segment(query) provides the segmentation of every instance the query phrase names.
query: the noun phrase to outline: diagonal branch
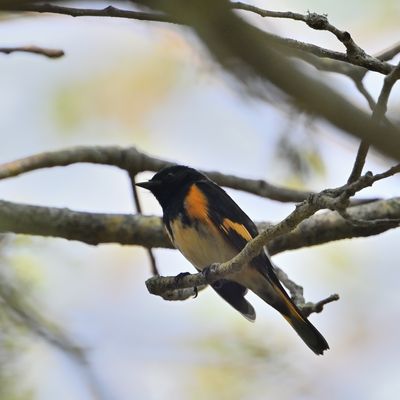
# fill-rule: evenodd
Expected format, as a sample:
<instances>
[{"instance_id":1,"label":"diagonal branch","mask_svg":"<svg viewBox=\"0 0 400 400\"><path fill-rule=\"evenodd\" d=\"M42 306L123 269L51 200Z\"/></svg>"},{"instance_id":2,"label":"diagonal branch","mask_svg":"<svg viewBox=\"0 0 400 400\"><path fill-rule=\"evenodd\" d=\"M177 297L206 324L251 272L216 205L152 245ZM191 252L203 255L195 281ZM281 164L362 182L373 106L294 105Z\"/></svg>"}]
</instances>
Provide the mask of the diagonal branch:
<instances>
[{"instance_id":1,"label":"diagonal branch","mask_svg":"<svg viewBox=\"0 0 400 400\"><path fill-rule=\"evenodd\" d=\"M329 189L312 196L307 200L298 205L295 210L291 213L283 220L275 225L269 226L256 237L247 243L245 247L234 257L229 261L219 264L213 264L207 268L207 274L200 273L187 275L177 280L176 277L154 277L147 280L146 283L149 292L156 295L160 295L166 291L195 287L215 282L216 280L223 279L234 273L239 272L246 264L263 251L264 246L272 240L290 232L294 229L302 222L314 214L319 210L326 208L334 210L346 210L348 204L349 198L359 191L384 178L400 172L400 164L380 174L373 175L369 172L354 182L334 189ZM396 227L399 221L395 221Z\"/></svg>"}]
</instances>

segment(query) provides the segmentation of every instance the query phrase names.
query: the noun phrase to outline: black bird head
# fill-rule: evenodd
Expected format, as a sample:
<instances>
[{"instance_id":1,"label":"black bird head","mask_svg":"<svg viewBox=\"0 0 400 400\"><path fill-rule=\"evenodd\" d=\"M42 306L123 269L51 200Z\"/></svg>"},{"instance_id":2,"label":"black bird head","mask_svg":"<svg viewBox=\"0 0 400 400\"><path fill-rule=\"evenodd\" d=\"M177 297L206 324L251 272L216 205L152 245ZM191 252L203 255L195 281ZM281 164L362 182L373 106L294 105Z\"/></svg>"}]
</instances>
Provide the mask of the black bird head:
<instances>
[{"instance_id":1,"label":"black bird head","mask_svg":"<svg viewBox=\"0 0 400 400\"><path fill-rule=\"evenodd\" d=\"M181 193L185 193L188 188L195 182L209 180L206 176L194 169L186 166L176 165L175 166L167 167L156 173L149 181L137 183L136 185L144 188L150 190L157 199L162 207L164 208L168 206L170 200Z\"/></svg>"}]
</instances>

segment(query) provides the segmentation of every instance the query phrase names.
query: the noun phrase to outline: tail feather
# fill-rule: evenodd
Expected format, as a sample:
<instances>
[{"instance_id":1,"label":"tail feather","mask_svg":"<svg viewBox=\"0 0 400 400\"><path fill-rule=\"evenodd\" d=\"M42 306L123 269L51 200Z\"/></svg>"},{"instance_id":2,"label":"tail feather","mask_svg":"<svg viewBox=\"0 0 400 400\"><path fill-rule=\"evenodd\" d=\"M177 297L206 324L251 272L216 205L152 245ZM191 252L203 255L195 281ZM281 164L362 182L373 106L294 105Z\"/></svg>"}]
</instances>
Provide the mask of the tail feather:
<instances>
[{"instance_id":1,"label":"tail feather","mask_svg":"<svg viewBox=\"0 0 400 400\"><path fill-rule=\"evenodd\" d=\"M318 355L322 354L326 350L330 348L327 342L320 332L315 328L307 318L303 316L298 308L289 297L281 286L273 285L280 297L285 306L282 310L279 310L300 337L311 350Z\"/></svg>"},{"instance_id":2,"label":"tail feather","mask_svg":"<svg viewBox=\"0 0 400 400\"><path fill-rule=\"evenodd\" d=\"M304 317L299 318L297 315L286 316L284 315L285 318L308 347L316 354L319 355L323 354L324 351L329 349L329 346L327 342L320 332Z\"/></svg>"},{"instance_id":3,"label":"tail feather","mask_svg":"<svg viewBox=\"0 0 400 400\"><path fill-rule=\"evenodd\" d=\"M257 274L258 275L257 279L252 279L247 281L246 286L248 287L266 302L280 312L289 323L304 342L315 354L319 355L329 348L329 346L327 342L320 332L309 322L307 318L303 316L298 308L293 302L276 278L273 280L265 274ZM254 273L252 278L256 277Z\"/></svg>"}]
</instances>

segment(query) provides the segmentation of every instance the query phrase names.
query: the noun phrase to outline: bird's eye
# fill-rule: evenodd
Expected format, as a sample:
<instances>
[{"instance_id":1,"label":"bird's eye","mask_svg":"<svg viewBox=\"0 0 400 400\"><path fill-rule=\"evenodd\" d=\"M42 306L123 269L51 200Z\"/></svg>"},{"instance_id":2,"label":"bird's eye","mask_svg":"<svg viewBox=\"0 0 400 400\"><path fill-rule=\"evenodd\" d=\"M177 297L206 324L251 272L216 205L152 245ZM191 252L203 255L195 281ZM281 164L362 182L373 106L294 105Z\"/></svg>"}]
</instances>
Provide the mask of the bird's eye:
<instances>
[{"instance_id":1,"label":"bird's eye","mask_svg":"<svg viewBox=\"0 0 400 400\"><path fill-rule=\"evenodd\" d=\"M167 178L173 178L174 176L175 175L171 172L170 171L167 175Z\"/></svg>"}]
</instances>

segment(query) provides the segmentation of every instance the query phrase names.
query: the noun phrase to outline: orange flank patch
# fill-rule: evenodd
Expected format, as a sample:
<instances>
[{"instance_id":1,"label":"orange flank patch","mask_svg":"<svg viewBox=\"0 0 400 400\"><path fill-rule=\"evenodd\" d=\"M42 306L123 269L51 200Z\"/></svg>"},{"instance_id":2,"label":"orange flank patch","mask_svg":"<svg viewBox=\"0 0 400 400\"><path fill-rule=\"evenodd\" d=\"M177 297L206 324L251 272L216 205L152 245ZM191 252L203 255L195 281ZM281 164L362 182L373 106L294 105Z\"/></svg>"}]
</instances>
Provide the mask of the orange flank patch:
<instances>
[{"instance_id":1,"label":"orange flank patch","mask_svg":"<svg viewBox=\"0 0 400 400\"><path fill-rule=\"evenodd\" d=\"M229 230L233 230L234 231L246 240L249 241L253 238L252 237L251 235L244 225L234 222L227 218L225 218L221 226L223 230L224 230L227 234Z\"/></svg>"},{"instance_id":2,"label":"orange flank patch","mask_svg":"<svg viewBox=\"0 0 400 400\"><path fill-rule=\"evenodd\" d=\"M208 214L208 202L206 197L200 189L194 183L190 189L186 197L185 201L185 205L186 211L188 215L192 220L196 219L207 223L210 222Z\"/></svg>"}]
</instances>

